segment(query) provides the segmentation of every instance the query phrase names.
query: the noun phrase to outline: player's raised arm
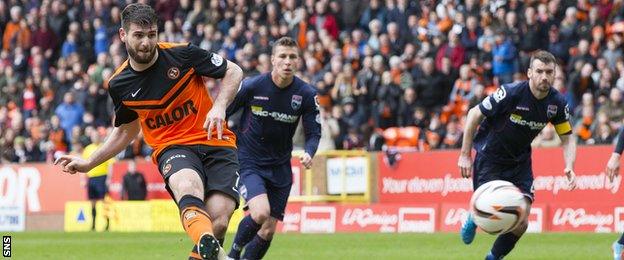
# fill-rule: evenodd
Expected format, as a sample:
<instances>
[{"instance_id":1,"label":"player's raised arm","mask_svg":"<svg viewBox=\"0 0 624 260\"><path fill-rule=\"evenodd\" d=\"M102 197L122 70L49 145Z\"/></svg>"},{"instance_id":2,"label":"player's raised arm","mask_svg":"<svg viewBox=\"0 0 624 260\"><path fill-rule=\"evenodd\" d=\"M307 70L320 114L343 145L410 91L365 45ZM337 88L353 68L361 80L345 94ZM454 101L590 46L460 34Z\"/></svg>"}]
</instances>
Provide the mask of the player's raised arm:
<instances>
[{"instance_id":1,"label":"player's raised arm","mask_svg":"<svg viewBox=\"0 0 624 260\"><path fill-rule=\"evenodd\" d=\"M243 72L241 68L236 64L228 60L227 61L227 69L221 83L222 87L221 87L218 95L214 102L213 106L221 106L224 110L234 99L243 77Z\"/></svg>"},{"instance_id":2,"label":"player's raised arm","mask_svg":"<svg viewBox=\"0 0 624 260\"><path fill-rule=\"evenodd\" d=\"M214 100L211 108L207 114L206 120L203 127L207 130L208 139L212 139L212 130L216 127L217 135L217 139L222 139L222 134L226 116L226 110L229 104L233 101L235 97L243 76L242 69L236 64L226 59L215 53L210 52L193 45L189 45L185 51L185 57L186 61L191 63L197 74L217 79L222 79L221 83L221 87L217 96Z\"/></svg>"},{"instance_id":3,"label":"player's raised arm","mask_svg":"<svg viewBox=\"0 0 624 260\"><path fill-rule=\"evenodd\" d=\"M611 182L613 181L614 177L618 176L619 175L620 163L620 158L622 153L624 149L624 127L622 127L619 132L618 139L616 146L607 164L606 168L606 172Z\"/></svg>"},{"instance_id":4,"label":"player's raised arm","mask_svg":"<svg viewBox=\"0 0 624 260\"><path fill-rule=\"evenodd\" d=\"M208 139L211 139L213 126L215 127L217 132L217 139L222 139L223 127L226 116L226 110L228 106L234 99L239 86L243 77L243 73L241 68L233 62L227 61L227 69L221 83L222 86L216 99L215 100L211 109L208 113L204 127L207 128L208 134Z\"/></svg>"},{"instance_id":5,"label":"player's raised arm","mask_svg":"<svg viewBox=\"0 0 624 260\"><path fill-rule=\"evenodd\" d=\"M134 121L115 127L104 143L86 160L76 156L64 155L55 160L54 164L57 164L61 166L63 171L72 174L79 172L87 172L96 166L111 158L126 148L129 143L136 137L140 130L139 120L135 119Z\"/></svg>"}]
</instances>

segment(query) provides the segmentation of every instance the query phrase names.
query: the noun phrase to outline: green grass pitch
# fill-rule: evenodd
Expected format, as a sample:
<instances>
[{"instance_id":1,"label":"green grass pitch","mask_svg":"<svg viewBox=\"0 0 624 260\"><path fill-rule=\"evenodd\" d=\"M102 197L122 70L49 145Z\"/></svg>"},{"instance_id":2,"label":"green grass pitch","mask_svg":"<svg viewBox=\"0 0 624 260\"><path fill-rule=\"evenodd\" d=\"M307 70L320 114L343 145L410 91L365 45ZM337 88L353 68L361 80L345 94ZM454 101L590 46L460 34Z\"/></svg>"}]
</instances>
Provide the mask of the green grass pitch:
<instances>
[{"instance_id":1,"label":"green grass pitch","mask_svg":"<svg viewBox=\"0 0 624 260\"><path fill-rule=\"evenodd\" d=\"M458 234L452 233L420 234L394 234L361 233L357 234L277 234L265 259L292 259L296 260L309 259L483 259L493 243L495 236L479 233L472 245L467 246L462 243ZM73 233L51 232L26 232L24 233L3 233L3 235L12 235L12 259L186 259L192 246L185 233ZM619 234L569 233L526 234L506 259L612 259L610 245L618 238ZM228 250L234 236L228 235L226 239L226 248Z\"/></svg>"}]
</instances>

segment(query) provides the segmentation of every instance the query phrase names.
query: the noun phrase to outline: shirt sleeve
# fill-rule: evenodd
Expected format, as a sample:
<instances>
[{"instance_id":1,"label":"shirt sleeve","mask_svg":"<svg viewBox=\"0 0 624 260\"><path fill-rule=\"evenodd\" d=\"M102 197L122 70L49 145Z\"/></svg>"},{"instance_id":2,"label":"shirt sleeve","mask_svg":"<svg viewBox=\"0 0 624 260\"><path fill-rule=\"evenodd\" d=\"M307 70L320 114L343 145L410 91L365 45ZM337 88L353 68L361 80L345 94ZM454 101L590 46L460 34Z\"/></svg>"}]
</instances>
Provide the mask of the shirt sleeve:
<instances>
[{"instance_id":1,"label":"shirt sleeve","mask_svg":"<svg viewBox=\"0 0 624 260\"><path fill-rule=\"evenodd\" d=\"M228 117L235 113L241 108L245 106L249 103L250 98L252 95L252 87L250 83L250 80L243 80L240 84L236 94L235 98L232 102L228 107L226 111L226 117Z\"/></svg>"},{"instance_id":2,"label":"shirt sleeve","mask_svg":"<svg viewBox=\"0 0 624 260\"><path fill-rule=\"evenodd\" d=\"M114 127L118 127L124 124L132 122L138 118L138 114L134 111L125 106L121 101L121 100L114 92L113 88L109 88L109 94L113 101L115 113L114 124L113 122Z\"/></svg>"},{"instance_id":3,"label":"shirt sleeve","mask_svg":"<svg viewBox=\"0 0 624 260\"><path fill-rule=\"evenodd\" d=\"M480 110L485 117L490 117L502 114L506 109L509 105L512 98L509 94L508 87L503 85L496 91L488 96L478 105Z\"/></svg>"},{"instance_id":4,"label":"shirt sleeve","mask_svg":"<svg viewBox=\"0 0 624 260\"><path fill-rule=\"evenodd\" d=\"M555 116L552 120L551 122L555 127L555 129L558 135L567 135L572 133L572 129L571 125L569 121L570 117L569 108L568 104L564 101L561 101L559 107L564 109L558 109L558 110Z\"/></svg>"},{"instance_id":5,"label":"shirt sleeve","mask_svg":"<svg viewBox=\"0 0 624 260\"><path fill-rule=\"evenodd\" d=\"M621 155L624 149L624 127L622 127L619 132L618 139L614 152Z\"/></svg>"},{"instance_id":6,"label":"shirt sleeve","mask_svg":"<svg viewBox=\"0 0 624 260\"><path fill-rule=\"evenodd\" d=\"M318 97L316 91L311 91L310 93L304 101L303 122L304 131L305 139L305 144L304 149L306 153L313 157L316 153L321 135L321 120L320 118Z\"/></svg>"},{"instance_id":7,"label":"shirt sleeve","mask_svg":"<svg viewBox=\"0 0 624 260\"><path fill-rule=\"evenodd\" d=\"M227 67L227 60L215 53L207 51L195 45L190 44L187 48L187 52L186 59L191 63L197 74L208 77L219 79L224 77Z\"/></svg>"}]
</instances>

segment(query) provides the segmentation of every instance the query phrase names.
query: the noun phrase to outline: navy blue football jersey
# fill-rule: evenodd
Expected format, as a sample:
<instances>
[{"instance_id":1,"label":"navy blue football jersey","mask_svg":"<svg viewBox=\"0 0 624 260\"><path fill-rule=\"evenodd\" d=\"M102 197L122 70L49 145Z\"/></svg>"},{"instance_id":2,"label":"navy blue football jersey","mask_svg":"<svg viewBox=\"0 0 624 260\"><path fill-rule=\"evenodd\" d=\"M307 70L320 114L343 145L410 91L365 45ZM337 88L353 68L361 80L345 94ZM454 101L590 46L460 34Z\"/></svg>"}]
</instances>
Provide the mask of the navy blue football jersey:
<instances>
[{"instance_id":1,"label":"navy blue football jersey","mask_svg":"<svg viewBox=\"0 0 624 260\"><path fill-rule=\"evenodd\" d=\"M485 120L481 123L474 141L477 152L482 154L489 159L503 163L518 163L529 159L531 155L531 142L548 123L552 123L559 135L570 134L572 129L569 120L569 110L565 97L552 87L546 97L539 100L531 93L528 81L502 85L497 91L484 99L479 105L480 111L486 116Z\"/></svg>"},{"instance_id":2,"label":"navy blue football jersey","mask_svg":"<svg viewBox=\"0 0 624 260\"><path fill-rule=\"evenodd\" d=\"M309 84L296 77L290 85L282 89L275 85L271 78L271 73L266 73L243 80L233 103L228 108L227 113L228 117L242 107L243 111L239 128L236 133L238 139L239 159L242 163L253 163L257 165L275 165L289 162L293 148L292 139L301 116L305 135L305 151L313 157L316 152L321 134L320 118L315 88Z\"/></svg>"}]
</instances>

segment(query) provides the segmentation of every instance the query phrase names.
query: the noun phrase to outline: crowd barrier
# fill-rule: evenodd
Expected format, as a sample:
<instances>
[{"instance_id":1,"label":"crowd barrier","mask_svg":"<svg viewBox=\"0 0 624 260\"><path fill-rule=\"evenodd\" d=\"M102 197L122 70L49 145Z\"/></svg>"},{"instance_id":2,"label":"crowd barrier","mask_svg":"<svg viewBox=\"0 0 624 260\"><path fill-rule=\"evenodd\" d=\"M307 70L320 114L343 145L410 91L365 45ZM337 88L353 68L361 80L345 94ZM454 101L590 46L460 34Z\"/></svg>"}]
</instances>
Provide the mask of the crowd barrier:
<instances>
[{"instance_id":1,"label":"crowd barrier","mask_svg":"<svg viewBox=\"0 0 624 260\"><path fill-rule=\"evenodd\" d=\"M467 205L472 192L472 180L461 178L456 165L458 150L451 151L413 152L400 153L392 160L387 160L384 153L362 153L349 156L316 156L312 171L306 171L294 158L292 162L294 182L289 205L284 220L279 227L280 232L457 232L467 211ZM610 183L603 170L613 148L608 146L579 146L575 170L577 174L577 188L572 191L566 189L566 180L563 174L564 163L561 148L535 149L533 153L533 168L535 179L535 203L531 212L529 230L533 232L563 231L610 232L624 232L624 202L620 176ZM29 215L46 214L65 214L65 229L69 231L84 230L90 222L90 207L86 201L86 177L81 174L71 175L62 173L57 166L45 164L11 164L0 166L0 230L23 231ZM120 197L121 181L127 169L127 162L119 161L113 167L110 194L114 201L110 202L117 219L110 223L111 230L130 231L126 226L133 226L141 230L156 230L164 215L175 230L180 230L177 211L164 187L161 177L155 165L148 161L138 161L137 168L143 173L148 184L148 202L139 203L117 201ZM150 221L139 224L128 223L138 216L151 216ZM323 198L335 198L321 203ZM391 166L388 161L396 161Z\"/></svg>"},{"instance_id":2,"label":"crowd barrier","mask_svg":"<svg viewBox=\"0 0 624 260\"><path fill-rule=\"evenodd\" d=\"M624 192L621 188L621 177L616 178L612 184L603 170L612 151L612 146L584 146L578 148L575 168L577 185L575 190L568 190L566 178L563 173L564 164L562 148L534 149L532 159L533 165L535 200L531 214L531 223L530 230L538 232L545 231L563 231L620 232L624 230ZM456 165L459 151L434 151L426 153L405 153L400 155L400 159L392 166L384 163L379 163L378 174L379 203L425 203L438 202L439 222L439 231L459 231L461 215L467 213L467 205L472 193L472 180L461 178ZM384 155L378 154L378 160L382 160Z\"/></svg>"}]
</instances>

